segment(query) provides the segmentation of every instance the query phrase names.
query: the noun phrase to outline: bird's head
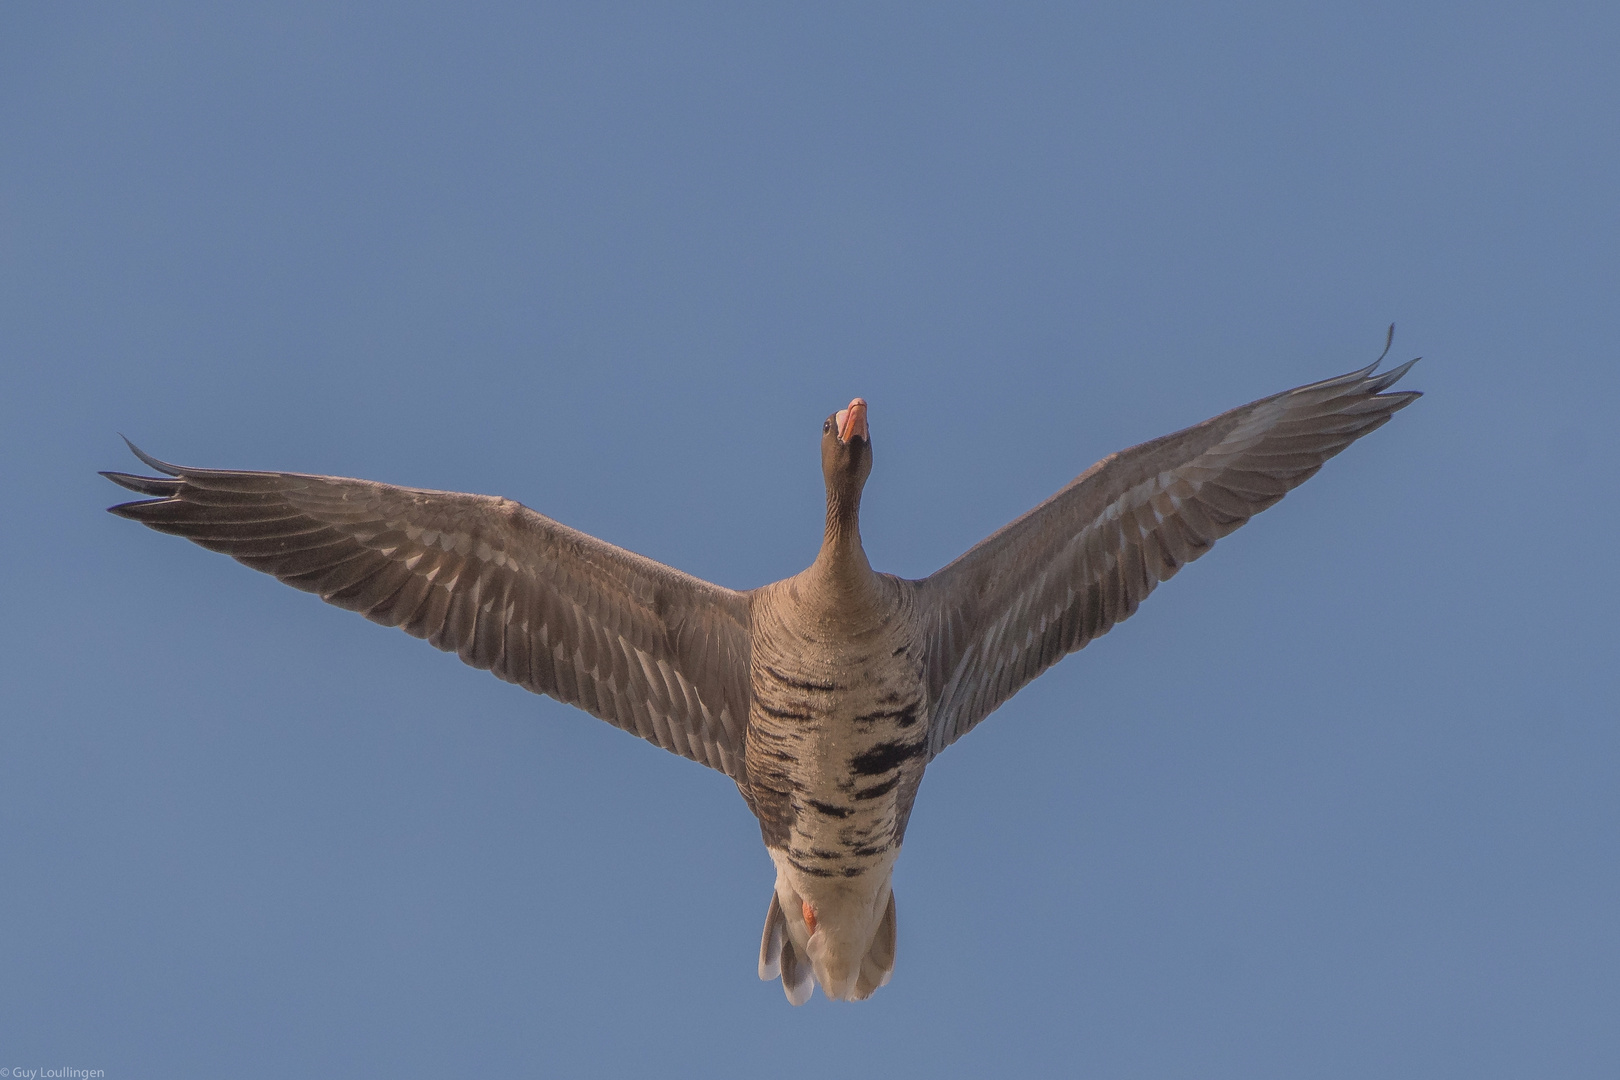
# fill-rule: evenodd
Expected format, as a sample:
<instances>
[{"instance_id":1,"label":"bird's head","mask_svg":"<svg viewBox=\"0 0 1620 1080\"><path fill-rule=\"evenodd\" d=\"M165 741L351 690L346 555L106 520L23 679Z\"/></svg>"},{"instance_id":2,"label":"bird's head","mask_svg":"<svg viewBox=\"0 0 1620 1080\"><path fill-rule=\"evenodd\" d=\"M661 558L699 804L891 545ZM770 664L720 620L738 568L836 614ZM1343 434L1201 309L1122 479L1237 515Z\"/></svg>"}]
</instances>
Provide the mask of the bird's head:
<instances>
[{"instance_id":1,"label":"bird's head","mask_svg":"<svg viewBox=\"0 0 1620 1080\"><path fill-rule=\"evenodd\" d=\"M824 420L821 450L824 476L830 501L837 501L853 508L858 506L860 493L872 468L872 451L867 419L867 403L862 398L856 398L846 407Z\"/></svg>"}]
</instances>

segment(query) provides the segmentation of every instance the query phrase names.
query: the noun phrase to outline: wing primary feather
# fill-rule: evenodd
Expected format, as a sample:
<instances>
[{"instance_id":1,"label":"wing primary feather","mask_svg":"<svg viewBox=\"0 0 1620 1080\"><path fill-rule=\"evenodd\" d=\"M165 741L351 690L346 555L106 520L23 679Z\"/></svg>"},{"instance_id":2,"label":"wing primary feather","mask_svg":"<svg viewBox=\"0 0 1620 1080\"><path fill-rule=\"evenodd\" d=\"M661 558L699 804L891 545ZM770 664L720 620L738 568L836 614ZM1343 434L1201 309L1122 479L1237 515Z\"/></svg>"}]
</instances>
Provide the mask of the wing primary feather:
<instances>
[{"instance_id":1,"label":"wing primary feather","mask_svg":"<svg viewBox=\"0 0 1620 1080\"><path fill-rule=\"evenodd\" d=\"M176 494L182 486L182 481L176 479L154 478L113 471L101 471L99 474L120 486L144 495L164 497Z\"/></svg>"},{"instance_id":2,"label":"wing primary feather","mask_svg":"<svg viewBox=\"0 0 1620 1080\"><path fill-rule=\"evenodd\" d=\"M179 477L182 473L182 468L162 461L146 453L139 448L126 436L120 432L120 436L134 455L145 464L157 471L173 477Z\"/></svg>"},{"instance_id":3,"label":"wing primary feather","mask_svg":"<svg viewBox=\"0 0 1620 1080\"><path fill-rule=\"evenodd\" d=\"M338 477L182 467L154 458L125 439L131 453L160 477L108 470L107 479L146 498L109 507L114 514L193 541L385 625L394 625L503 678L566 702L747 783L744 746L748 707L747 596L708 584L550 521L510 500L392 486Z\"/></svg>"}]
</instances>

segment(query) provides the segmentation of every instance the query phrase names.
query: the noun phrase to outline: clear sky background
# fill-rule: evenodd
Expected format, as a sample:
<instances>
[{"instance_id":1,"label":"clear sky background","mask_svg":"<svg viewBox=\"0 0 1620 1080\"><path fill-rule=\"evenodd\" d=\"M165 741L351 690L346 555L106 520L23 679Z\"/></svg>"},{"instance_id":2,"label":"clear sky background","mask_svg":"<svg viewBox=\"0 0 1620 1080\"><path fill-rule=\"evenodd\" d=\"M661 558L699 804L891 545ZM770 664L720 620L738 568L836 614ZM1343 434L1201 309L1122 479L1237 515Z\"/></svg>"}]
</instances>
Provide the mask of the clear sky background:
<instances>
[{"instance_id":1,"label":"clear sky background","mask_svg":"<svg viewBox=\"0 0 1620 1080\"><path fill-rule=\"evenodd\" d=\"M109 1077L1051 1075L1268 1078L1613 1076L1620 1071L1620 681L1615 630L1620 309L1620 18L1613 3L632 5L7 4L0 18L0 442L8 468L0 547L0 1066L103 1068ZM863 526L874 565L912 577L932 571L1111 451L1373 360L1389 322L1423 398L1158 592L1134 619L1046 675L930 767L896 874L901 946L895 980L866 1004L792 1007L754 971L773 870L729 780L210 553L103 513L124 495L94 472L134 467L115 432L189 465L324 472L509 496L576 527L734 588L801 570L820 540L819 423L857 393L870 401L876 455Z\"/></svg>"}]
</instances>

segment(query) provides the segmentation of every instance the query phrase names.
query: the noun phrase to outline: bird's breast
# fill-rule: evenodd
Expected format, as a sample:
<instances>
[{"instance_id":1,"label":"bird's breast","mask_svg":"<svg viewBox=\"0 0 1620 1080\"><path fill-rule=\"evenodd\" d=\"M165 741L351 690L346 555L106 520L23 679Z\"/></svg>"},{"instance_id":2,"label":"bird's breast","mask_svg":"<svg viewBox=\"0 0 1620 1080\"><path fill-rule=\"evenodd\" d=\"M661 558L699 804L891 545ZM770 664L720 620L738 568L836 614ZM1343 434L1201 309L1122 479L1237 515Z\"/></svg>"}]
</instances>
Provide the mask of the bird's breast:
<instances>
[{"instance_id":1,"label":"bird's breast","mask_svg":"<svg viewBox=\"0 0 1620 1080\"><path fill-rule=\"evenodd\" d=\"M749 776L765 842L799 874L811 878L851 878L892 859L891 852L899 845L925 762L927 702L920 656L903 610L853 627L771 613L755 622L751 666L752 700L747 749Z\"/></svg>"}]
</instances>

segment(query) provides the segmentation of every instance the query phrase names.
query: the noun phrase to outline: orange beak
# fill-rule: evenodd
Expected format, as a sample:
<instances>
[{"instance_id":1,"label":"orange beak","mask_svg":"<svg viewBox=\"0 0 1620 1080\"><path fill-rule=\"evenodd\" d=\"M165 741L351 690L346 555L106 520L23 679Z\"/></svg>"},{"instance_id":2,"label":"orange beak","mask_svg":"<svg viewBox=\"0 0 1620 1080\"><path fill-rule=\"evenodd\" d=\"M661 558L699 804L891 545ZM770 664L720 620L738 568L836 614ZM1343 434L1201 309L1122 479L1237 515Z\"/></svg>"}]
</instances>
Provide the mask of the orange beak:
<instances>
[{"instance_id":1,"label":"orange beak","mask_svg":"<svg viewBox=\"0 0 1620 1080\"><path fill-rule=\"evenodd\" d=\"M867 403L862 398L855 398L845 410L841 410L837 415L838 436L840 441L847 444L857 435L863 438L869 438L867 419Z\"/></svg>"}]
</instances>

